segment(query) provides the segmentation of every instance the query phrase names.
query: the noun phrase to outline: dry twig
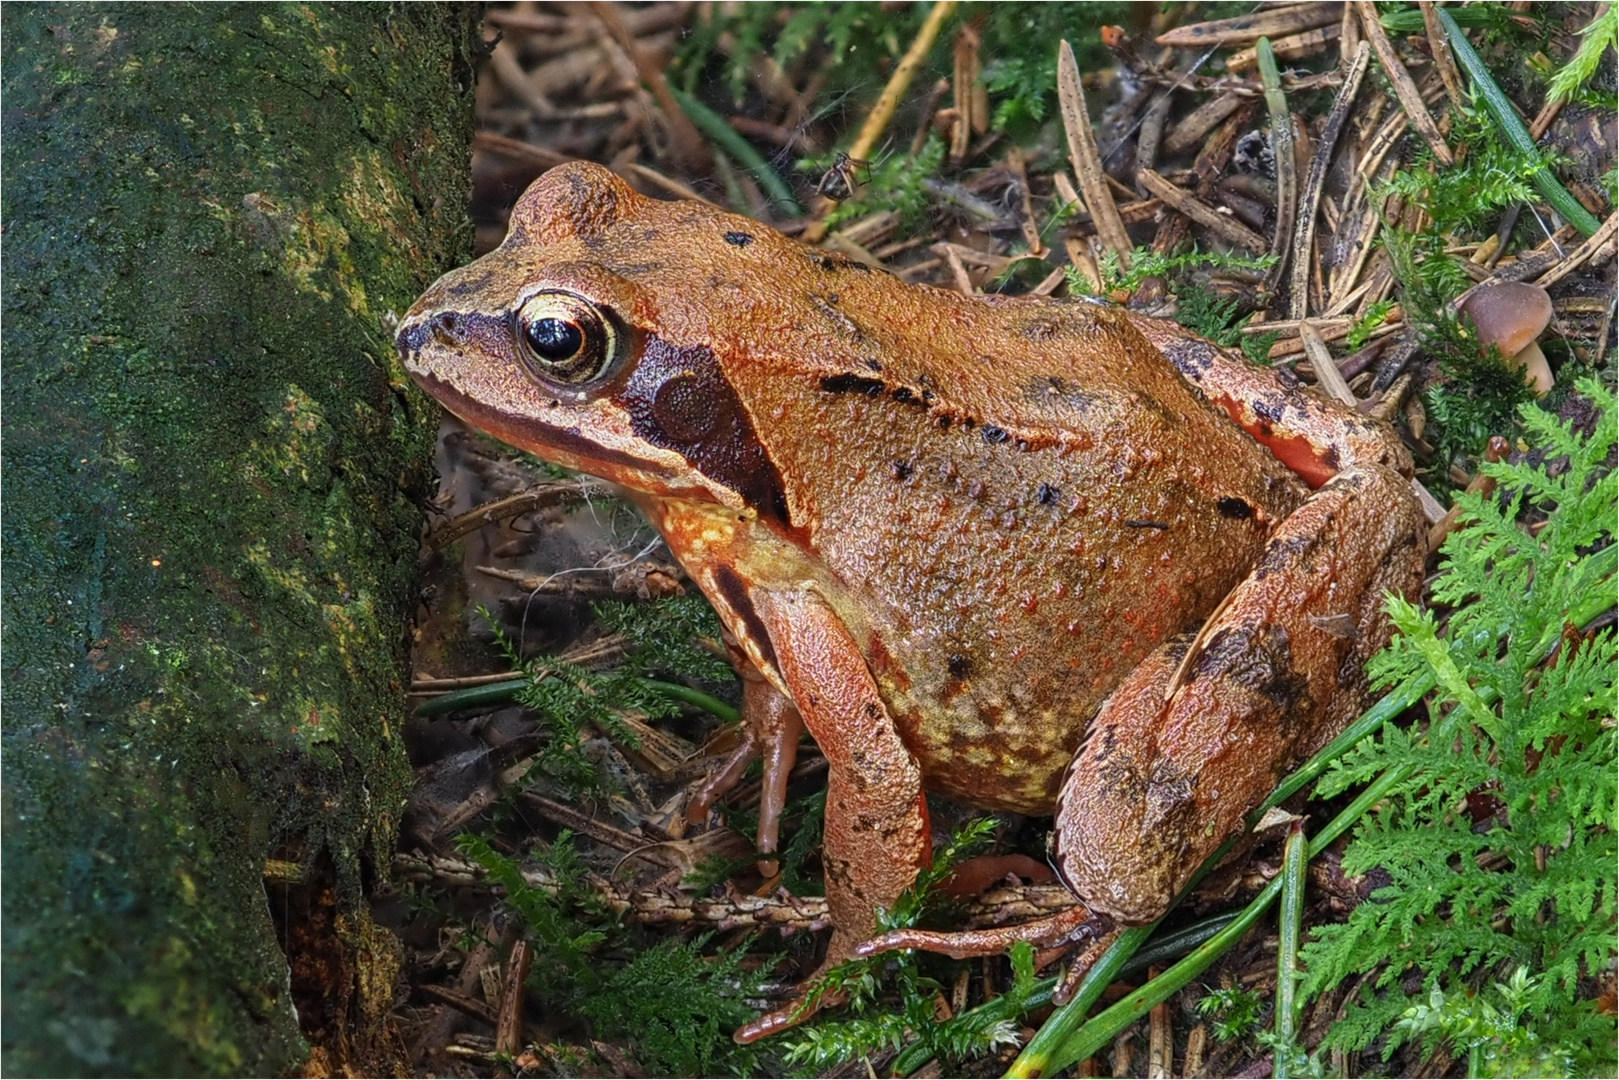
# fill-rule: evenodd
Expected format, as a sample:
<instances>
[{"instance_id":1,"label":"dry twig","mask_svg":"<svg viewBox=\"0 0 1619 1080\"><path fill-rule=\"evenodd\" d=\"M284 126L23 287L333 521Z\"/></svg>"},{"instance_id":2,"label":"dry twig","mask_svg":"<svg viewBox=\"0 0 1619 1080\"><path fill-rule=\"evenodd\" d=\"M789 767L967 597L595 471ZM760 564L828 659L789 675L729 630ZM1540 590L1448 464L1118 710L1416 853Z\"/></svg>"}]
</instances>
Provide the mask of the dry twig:
<instances>
[{"instance_id":1,"label":"dry twig","mask_svg":"<svg viewBox=\"0 0 1619 1080\"><path fill-rule=\"evenodd\" d=\"M1619 224L1619 212L1609 216L1599 229L1577 249L1536 280L1535 284L1546 287L1560 280L1600 254L1605 252L1607 257L1612 258L1615 248L1616 228Z\"/></svg>"},{"instance_id":2,"label":"dry twig","mask_svg":"<svg viewBox=\"0 0 1619 1080\"><path fill-rule=\"evenodd\" d=\"M1162 151L1171 158L1190 149L1229 116L1245 105L1245 99L1238 95L1228 93L1217 95L1184 117L1165 141Z\"/></svg>"},{"instance_id":3,"label":"dry twig","mask_svg":"<svg viewBox=\"0 0 1619 1080\"><path fill-rule=\"evenodd\" d=\"M1266 240L1228 214L1222 214L1200 201L1190 194L1171 184L1151 169L1140 169L1136 178L1148 191L1162 199L1165 204L1217 233L1224 238L1257 254L1264 254L1270 248Z\"/></svg>"},{"instance_id":4,"label":"dry twig","mask_svg":"<svg viewBox=\"0 0 1619 1080\"><path fill-rule=\"evenodd\" d=\"M604 498L609 494L606 488L594 483L571 480L539 484L522 493L482 505L459 516L429 534L425 541L428 550L437 550L486 525L542 509L584 501L593 497Z\"/></svg>"},{"instance_id":5,"label":"dry twig","mask_svg":"<svg viewBox=\"0 0 1619 1080\"><path fill-rule=\"evenodd\" d=\"M1299 333L1302 346L1315 372L1318 384L1336 400L1352 408L1360 404L1340 373L1321 335L1306 319L1299 323Z\"/></svg>"},{"instance_id":6,"label":"dry twig","mask_svg":"<svg viewBox=\"0 0 1619 1080\"><path fill-rule=\"evenodd\" d=\"M525 939L519 938L512 948L507 964L495 1029L495 1054L515 1055L522 1047L525 986L532 958L532 948Z\"/></svg>"},{"instance_id":7,"label":"dry twig","mask_svg":"<svg viewBox=\"0 0 1619 1080\"><path fill-rule=\"evenodd\" d=\"M1446 96L1454 110L1466 108L1468 103L1449 44L1437 16L1437 10L1433 0L1418 0L1418 5L1423 16L1425 31L1434 63L1445 89Z\"/></svg>"},{"instance_id":8,"label":"dry twig","mask_svg":"<svg viewBox=\"0 0 1619 1080\"><path fill-rule=\"evenodd\" d=\"M1315 54L1340 37L1341 29L1337 24L1281 38L1271 41L1273 52L1279 60L1296 60ZM1255 65L1257 61L1257 48L1248 48L1233 54L1227 59L1227 69L1233 72L1241 71Z\"/></svg>"},{"instance_id":9,"label":"dry twig","mask_svg":"<svg viewBox=\"0 0 1619 1080\"><path fill-rule=\"evenodd\" d=\"M667 120L672 138L670 157L681 167L695 174L707 171L712 160L707 143L675 99L666 79L662 65L642 48L613 0L594 0L591 9L611 37L630 59L642 83L651 90Z\"/></svg>"},{"instance_id":10,"label":"dry twig","mask_svg":"<svg viewBox=\"0 0 1619 1080\"><path fill-rule=\"evenodd\" d=\"M1366 43L1362 42L1351 63L1315 150L1301 199L1294 243L1290 301L1292 318L1301 319L1307 314L1308 276L1315 261L1312 256L1317 210L1337 142L1369 63L1370 51Z\"/></svg>"},{"instance_id":11,"label":"dry twig","mask_svg":"<svg viewBox=\"0 0 1619 1080\"><path fill-rule=\"evenodd\" d=\"M1267 36L1281 36L1332 24L1339 20L1342 6L1335 2L1297 4L1234 18L1209 21L1181 27L1158 36L1155 40L1157 44L1178 47L1197 47L1215 45L1249 44Z\"/></svg>"}]
</instances>

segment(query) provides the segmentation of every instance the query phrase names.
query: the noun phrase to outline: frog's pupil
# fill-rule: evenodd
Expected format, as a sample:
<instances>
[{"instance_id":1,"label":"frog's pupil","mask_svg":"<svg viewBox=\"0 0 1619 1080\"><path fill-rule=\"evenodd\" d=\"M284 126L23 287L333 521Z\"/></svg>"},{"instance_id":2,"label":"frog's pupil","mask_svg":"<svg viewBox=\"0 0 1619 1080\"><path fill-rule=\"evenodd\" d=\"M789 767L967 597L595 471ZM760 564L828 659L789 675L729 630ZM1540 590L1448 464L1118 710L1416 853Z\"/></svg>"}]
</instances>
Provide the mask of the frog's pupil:
<instances>
[{"instance_id":1,"label":"frog's pupil","mask_svg":"<svg viewBox=\"0 0 1619 1080\"><path fill-rule=\"evenodd\" d=\"M583 335L577 324L558 318L542 318L529 323L527 331L529 342L538 356L554 362L566 360L577 354L583 345Z\"/></svg>"}]
</instances>

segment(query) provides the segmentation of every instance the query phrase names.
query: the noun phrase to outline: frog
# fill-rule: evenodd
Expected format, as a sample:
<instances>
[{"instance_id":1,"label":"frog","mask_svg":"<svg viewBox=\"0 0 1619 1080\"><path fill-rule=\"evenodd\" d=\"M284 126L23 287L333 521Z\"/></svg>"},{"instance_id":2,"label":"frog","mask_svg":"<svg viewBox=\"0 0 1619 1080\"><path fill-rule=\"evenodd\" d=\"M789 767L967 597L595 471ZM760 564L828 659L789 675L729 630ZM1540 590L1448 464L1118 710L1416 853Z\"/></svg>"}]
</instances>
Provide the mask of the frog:
<instances>
[{"instance_id":1,"label":"frog","mask_svg":"<svg viewBox=\"0 0 1619 1080\"><path fill-rule=\"evenodd\" d=\"M433 283L397 325L396 348L411 377L465 423L553 463L615 483L646 516L718 614L743 682L740 747L691 801L699 821L755 757L764 760L758 850L774 855L788 776L806 727L828 763L822 866L832 931L824 965L897 947L977 955L1023 940L1076 954L1058 998L1123 928L1156 921L1279 778L1343 730L1367 698L1365 661L1390 639L1384 597L1419 595L1426 547L1409 454L1393 430L1164 320L1087 299L972 295L904 281L880 267L799 241L702 201L650 199L602 166L573 161L546 172L517 201L501 246ZM930 792L992 811L1053 817L1050 865L1078 903L1035 924L982 930L874 932L877 920L931 862ZM836 996L803 996L736 1033L747 1042L794 1025Z\"/></svg>"}]
</instances>

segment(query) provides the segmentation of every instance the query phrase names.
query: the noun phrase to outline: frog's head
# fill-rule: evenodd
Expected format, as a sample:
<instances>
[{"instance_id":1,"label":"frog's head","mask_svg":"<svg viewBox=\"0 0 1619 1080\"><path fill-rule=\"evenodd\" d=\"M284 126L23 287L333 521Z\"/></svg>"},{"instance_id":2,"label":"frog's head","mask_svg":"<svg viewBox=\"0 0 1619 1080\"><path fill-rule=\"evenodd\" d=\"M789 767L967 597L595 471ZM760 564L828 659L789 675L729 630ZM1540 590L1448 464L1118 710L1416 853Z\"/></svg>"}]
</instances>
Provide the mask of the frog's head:
<instances>
[{"instance_id":1,"label":"frog's head","mask_svg":"<svg viewBox=\"0 0 1619 1080\"><path fill-rule=\"evenodd\" d=\"M714 277L711 268L749 246L795 245L757 224L694 202L667 203L642 197L602 166L575 162L551 170L532 185L514 208L508 235L499 248L434 283L403 318L395 340L405 368L429 393L468 423L543 458L657 496L707 501L785 524L789 514L782 479L763 446L727 362L738 348L735 328L725 328L723 304L692 302L690 282Z\"/></svg>"}]
</instances>

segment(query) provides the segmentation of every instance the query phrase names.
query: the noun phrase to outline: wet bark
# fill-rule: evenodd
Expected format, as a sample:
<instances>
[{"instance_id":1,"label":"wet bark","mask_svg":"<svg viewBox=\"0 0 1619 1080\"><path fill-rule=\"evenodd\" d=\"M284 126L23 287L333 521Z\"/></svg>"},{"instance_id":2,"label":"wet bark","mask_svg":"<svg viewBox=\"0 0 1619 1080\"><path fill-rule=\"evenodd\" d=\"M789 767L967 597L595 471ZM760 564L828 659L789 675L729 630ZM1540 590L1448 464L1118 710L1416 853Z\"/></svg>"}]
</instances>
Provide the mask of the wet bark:
<instances>
[{"instance_id":1,"label":"wet bark","mask_svg":"<svg viewBox=\"0 0 1619 1080\"><path fill-rule=\"evenodd\" d=\"M471 246L465 214L475 20L467 8L435 5L5 5L3 10L3 448L4 1071L8 1074L278 1074L303 1068L385 1071L394 1053L386 1025L398 949L368 918L362 892L386 867L409 776L401 741L407 624L414 602L420 497L427 480L436 412L402 375L384 322Z\"/></svg>"}]
</instances>

